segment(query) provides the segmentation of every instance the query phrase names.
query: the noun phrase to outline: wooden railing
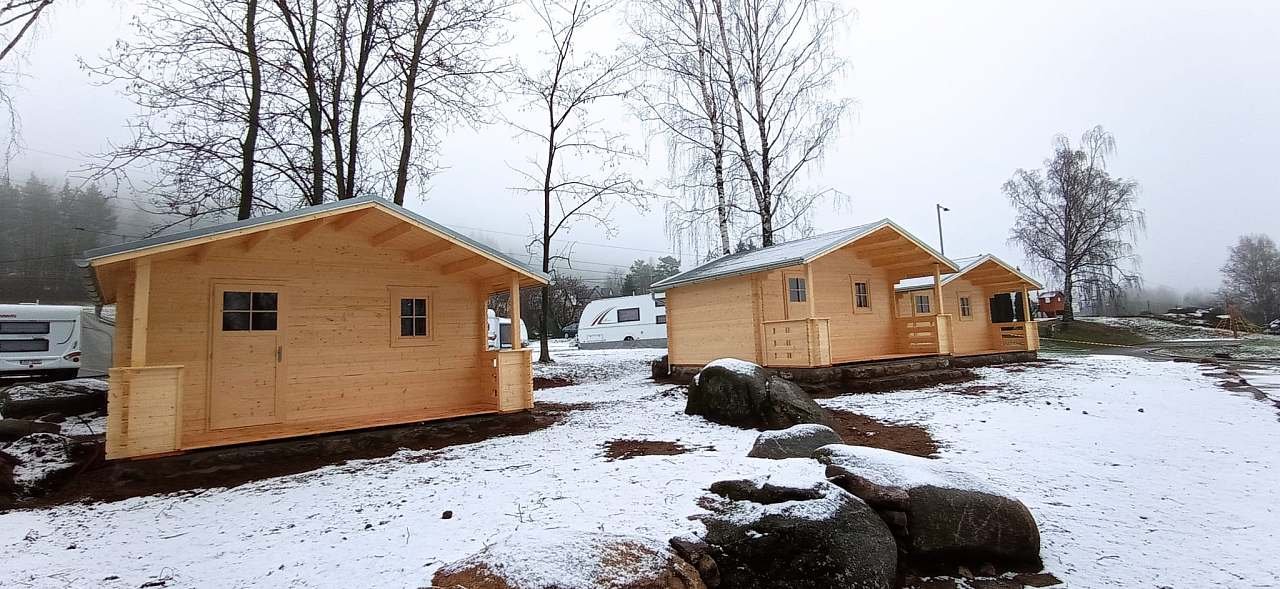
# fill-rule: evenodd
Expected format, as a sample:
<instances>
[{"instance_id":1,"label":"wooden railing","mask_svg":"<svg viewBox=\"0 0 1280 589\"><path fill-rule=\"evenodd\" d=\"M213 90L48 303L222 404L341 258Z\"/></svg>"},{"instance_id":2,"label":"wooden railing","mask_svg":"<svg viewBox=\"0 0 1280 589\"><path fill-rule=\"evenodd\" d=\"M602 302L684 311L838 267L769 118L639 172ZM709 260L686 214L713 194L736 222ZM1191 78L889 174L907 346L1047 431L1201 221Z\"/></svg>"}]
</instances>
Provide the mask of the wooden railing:
<instances>
[{"instance_id":1,"label":"wooden railing","mask_svg":"<svg viewBox=\"0 0 1280 589\"><path fill-rule=\"evenodd\" d=\"M946 354L951 352L951 315L939 315L915 317L903 317L895 319L895 336L897 343L897 352L905 354Z\"/></svg>"},{"instance_id":2,"label":"wooden railing","mask_svg":"<svg viewBox=\"0 0 1280 589\"><path fill-rule=\"evenodd\" d=\"M108 407L105 450L107 459L114 459L165 453L179 450L181 414L180 400L183 381L183 366L114 367L109 370Z\"/></svg>"},{"instance_id":3,"label":"wooden railing","mask_svg":"<svg viewBox=\"0 0 1280 589\"><path fill-rule=\"evenodd\" d=\"M495 398L497 409L504 412L532 409L533 403L532 393L533 389L531 361L531 349L525 348L517 350L490 351L485 353L484 357L489 369L489 384Z\"/></svg>"},{"instance_id":4,"label":"wooden railing","mask_svg":"<svg viewBox=\"0 0 1280 589\"><path fill-rule=\"evenodd\" d=\"M1011 323L999 323L992 326L993 332L1000 349L1007 350L1037 350L1039 346L1038 328L1034 322L1015 322Z\"/></svg>"},{"instance_id":5,"label":"wooden railing","mask_svg":"<svg viewBox=\"0 0 1280 589\"><path fill-rule=\"evenodd\" d=\"M763 322L764 334L764 362L766 366L777 367L806 367L829 366L831 362L831 355L828 320L823 318L768 321Z\"/></svg>"}]
</instances>

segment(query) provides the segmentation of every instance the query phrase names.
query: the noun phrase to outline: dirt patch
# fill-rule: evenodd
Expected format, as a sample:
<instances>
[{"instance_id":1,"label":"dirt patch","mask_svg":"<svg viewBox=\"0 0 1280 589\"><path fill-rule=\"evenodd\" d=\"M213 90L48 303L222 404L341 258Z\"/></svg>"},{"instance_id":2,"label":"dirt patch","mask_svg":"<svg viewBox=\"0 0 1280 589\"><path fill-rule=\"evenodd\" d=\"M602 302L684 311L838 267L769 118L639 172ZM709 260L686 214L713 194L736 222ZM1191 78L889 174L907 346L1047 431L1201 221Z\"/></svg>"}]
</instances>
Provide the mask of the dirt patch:
<instances>
[{"instance_id":1,"label":"dirt patch","mask_svg":"<svg viewBox=\"0 0 1280 589\"><path fill-rule=\"evenodd\" d=\"M883 449L922 457L935 458L940 446L927 430L919 425L879 421L864 415L837 409L827 409L835 423L834 428L846 444Z\"/></svg>"},{"instance_id":2,"label":"dirt patch","mask_svg":"<svg viewBox=\"0 0 1280 589\"><path fill-rule=\"evenodd\" d=\"M639 456L660 455L677 455L689 452L694 449L672 441L617 439L606 442L604 455L607 460L618 460L634 458Z\"/></svg>"},{"instance_id":3,"label":"dirt patch","mask_svg":"<svg viewBox=\"0 0 1280 589\"><path fill-rule=\"evenodd\" d=\"M79 476L48 495L16 503L15 508L32 508L83 501L116 501L132 497L188 491L217 487L233 487L263 479L306 472L352 460L387 457L401 450L431 450L478 442L491 438L527 434L560 422L569 412L583 408L576 405L536 403L532 411L506 414L485 415L351 432L343 432L223 448L194 451L183 454L142 460L98 461ZM431 456L425 455L414 460L429 460Z\"/></svg>"},{"instance_id":4,"label":"dirt patch","mask_svg":"<svg viewBox=\"0 0 1280 589\"><path fill-rule=\"evenodd\" d=\"M561 377L545 377L535 376L533 379L533 386L534 390L538 390L562 387L578 384L575 381Z\"/></svg>"}]
</instances>

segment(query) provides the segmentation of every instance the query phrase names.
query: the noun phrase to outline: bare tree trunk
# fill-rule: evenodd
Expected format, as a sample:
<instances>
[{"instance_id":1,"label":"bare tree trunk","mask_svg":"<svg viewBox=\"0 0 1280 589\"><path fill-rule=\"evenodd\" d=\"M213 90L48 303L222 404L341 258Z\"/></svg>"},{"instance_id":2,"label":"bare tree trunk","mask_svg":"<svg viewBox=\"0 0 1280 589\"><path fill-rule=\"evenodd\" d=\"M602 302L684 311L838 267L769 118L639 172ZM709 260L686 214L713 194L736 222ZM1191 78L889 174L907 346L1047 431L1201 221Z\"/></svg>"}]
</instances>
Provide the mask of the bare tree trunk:
<instances>
[{"instance_id":1,"label":"bare tree trunk","mask_svg":"<svg viewBox=\"0 0 1280 589\"><path fill-rule=\"evenodd\" d=\"M404 82L404 92L400 123L402 136L401 147L396 175L393 201L398 205L403 205L407 187L410 158L412 154L413 130L413 110L417 87L417 80L427 31L432 23L439 0L431 0L424 18L419 18L418 5L415 1L415 12L414 12L416 27L413 46Z\"/></svg>"},{"instance_id":2,"label":"bare tree trunk","mask_svg":"<svg viewBox=\"0 0 1280 589\"><path fill-rule=\"evenodd\" d=\"M348 133L347 161L346 166L347 176L346 185L341 191L347 199L355 196L358 160L357 155L360 133L360 119L363 103L368 91L367 73L369 60L375 46L374 29L376 8L375 0L366 0L364 19L361 29L360 48L357 58L353 91L351 118Z\"/></svg>"},{"instance_id":3,"label":"bare tree trunk","mask_svg":"<svg viewBox=\"0 0 1280 589\"><path fill-rule=\"evenodd\" d=\"M306 203L312 206L322 204L324 199L324 187L325 169L324 165L323 110L319 86L317 43L317 31L319 23L319 0L311 0L309 14L305 17L294 11L288 0L275 0L289 33L293 51L297 54L303 68L302 85L307 98L307 124L310 137L310 170L311 180Z\"/></svg>"},{"instance_id":4,"label":"bare tree trunk","mask_svg":"<svg viewBox=\"0 0 1280 589\"><path fill-rule=\"evenodd\" d=\"M349 40L349 23L352 7L352 2L341 2L335 7L336 15L334 47L337 54L337 63L333 70L333 77L330 81L331 88L329 121L330 137L333 152L335 183L335 196L339 201L350 197L346 190L348 184L347 180L346 161L343 155L343 145L341 133L342 125L343 92L347 68L347 44Z\"/></svg>"},{"instance_id":5,"label":"bare tree trunk","mask_svg":"<svg viewBox=\"0 0 1280 589\"><path fill-rule=\"evenodd\" d=\"M542 246L542 272L549 273L551 269L551 224L550 220L552 212L552 173L556 152L556 125L554 104L554 93L548 99L549 127L547 157L543 181L543 219ZM548 335L550 291L549 285L544 285L541 290L542 302L540 315L539 354L538 363L551 363Z\"/></svg>"},{"instance_id":6,"label":"bare tree trunk","mask_svg":"<svg viewBox=\"0 0 1280 589\"><path fill-rule=\"evenodd\" d=\"M245 45L250 71L250 93L246 132L242 144L242 152L237 219L243 220L251 217L254 192L254 182L255 162L258 130L261 123L260 117L262 92L262 77L256 35L258 0L248 0L246 8L245 31Z\"/></svg>"}]
</instances>

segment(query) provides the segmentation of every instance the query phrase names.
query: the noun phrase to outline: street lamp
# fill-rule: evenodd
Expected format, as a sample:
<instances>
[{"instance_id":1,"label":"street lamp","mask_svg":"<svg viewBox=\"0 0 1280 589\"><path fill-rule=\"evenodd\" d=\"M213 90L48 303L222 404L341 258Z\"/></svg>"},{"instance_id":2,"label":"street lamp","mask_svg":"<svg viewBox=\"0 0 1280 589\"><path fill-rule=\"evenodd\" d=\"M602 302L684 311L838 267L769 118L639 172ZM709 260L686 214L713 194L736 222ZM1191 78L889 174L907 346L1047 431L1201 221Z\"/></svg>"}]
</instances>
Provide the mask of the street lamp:
<instances>
[{"instance_id":1,"label":"street lamp","mask_svg":"<svg viewBox=\"0 0 1280 589\"><path fill-rule=\"evenodd\" d=\"M945 255L945 247L943 239L943 234L941 214L943 212L949 212L950 209L940 204L936 204L936 209L937 217L940 252L941 254Z\"/></svg>"}]
</instances>

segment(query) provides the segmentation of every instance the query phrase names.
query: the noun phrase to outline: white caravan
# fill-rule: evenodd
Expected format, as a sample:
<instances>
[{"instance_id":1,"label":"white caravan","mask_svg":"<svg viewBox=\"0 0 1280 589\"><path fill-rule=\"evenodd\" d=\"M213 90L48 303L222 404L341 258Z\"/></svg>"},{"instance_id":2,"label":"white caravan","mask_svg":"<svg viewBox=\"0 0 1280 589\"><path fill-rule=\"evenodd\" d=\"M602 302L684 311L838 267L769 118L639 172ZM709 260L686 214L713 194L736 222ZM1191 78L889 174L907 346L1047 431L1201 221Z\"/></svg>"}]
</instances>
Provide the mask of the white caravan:
<instances>
[{"instance_id":1,"label":"white caravan","mask_svg":"<svg viewBox=\"0 0 1280 589\"><path fill-rule=\"evenodd\" d=\"M0 376L31 374L37 374L62 379L71 379L78 375L81 359L81 307L29 304L0 304Z\"/></svg>"},{"instance_id":2,"label":"white caravan","mask_svg":"<svg viewBox=\"0 0 1280 589\"><path fill-rule=\"evenodd\" d=\"M511 329L511 319L498 317L493 309L487 309L487 348L491 350L499 349L499 337L501 337L501 348L512 348ZM522 346L528 347L529 341L528 333L525 323L521 319L520 326Z\"/></svg>"},{"instance_id":3,"label":"white caravan","mask_svg":"<svg viewBox=\"0 0 1280 589\"><path fill-rule=\"evenodd\" d=\"M629 347L666 347L667 340L665 296L661 293L654 295L640 295L601 299L590 302L580 316L577 338L579 348L590 349Z\"/></svg>"}]
</instances>

